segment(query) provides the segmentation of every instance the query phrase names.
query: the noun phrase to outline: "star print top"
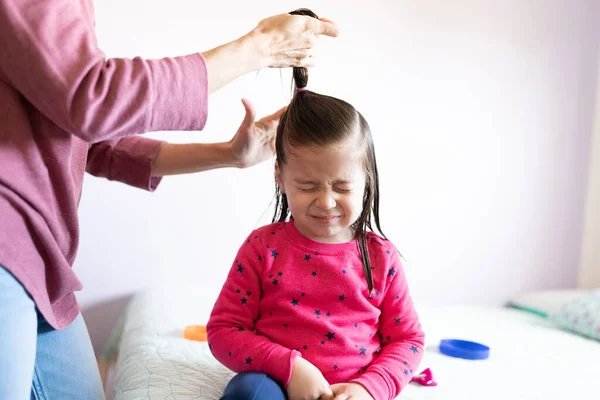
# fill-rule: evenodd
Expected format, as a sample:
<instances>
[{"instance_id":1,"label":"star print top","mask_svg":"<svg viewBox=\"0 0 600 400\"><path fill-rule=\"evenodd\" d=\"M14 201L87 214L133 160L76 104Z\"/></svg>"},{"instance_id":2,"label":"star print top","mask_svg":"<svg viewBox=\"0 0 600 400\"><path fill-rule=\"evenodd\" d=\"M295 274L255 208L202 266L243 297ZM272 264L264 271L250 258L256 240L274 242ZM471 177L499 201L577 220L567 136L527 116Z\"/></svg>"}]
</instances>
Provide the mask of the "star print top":
<instances>
[{"instance_id":1,"label":"star print top","mask_svg":"<svg viewBox=\"0 0 600 400\"><path fill-rule=\"evenodd\" d=\"M235 372L264 372L287 387L291 377L293 363L296 357L303 357L319 369L330 384L352 382L362 384L375 400L394 399L407 384L421 361L424 335L409 293L398 252L392 244L373 233L368 233L368 248L373 270L374 289L370 295L356 242L333 244L320 243L307 238L296 229L293 222L269 224L252 232L239 251L213 310L207 328L209 345L214 356L223 364Z\"/></svg>"}]
</instances>

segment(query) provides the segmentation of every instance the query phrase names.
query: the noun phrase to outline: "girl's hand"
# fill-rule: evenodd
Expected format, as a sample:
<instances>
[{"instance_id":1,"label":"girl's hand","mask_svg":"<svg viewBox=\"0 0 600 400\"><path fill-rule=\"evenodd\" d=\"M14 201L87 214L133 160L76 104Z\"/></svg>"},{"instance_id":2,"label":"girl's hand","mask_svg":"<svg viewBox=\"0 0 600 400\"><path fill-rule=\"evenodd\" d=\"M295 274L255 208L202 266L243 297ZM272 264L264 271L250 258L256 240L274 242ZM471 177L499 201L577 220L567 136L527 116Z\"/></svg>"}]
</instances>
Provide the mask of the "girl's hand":
<instances>
[{"instance_id":1,"label":"girl's hand","mask_svg":"<svg viewBox=\"0 0 600 400\"><path fill-rule=\"evenodd\" d=\"M254 43L258 46L258 54L262 55L261 67L283 68L288 67L311 67L315 62L313 51L319 35L335 37L339 34L337 25L326 18L316 19L308 16L280 14L262 20L254 30L247 35L255 39Z\"/></svg>"},{"instance_id":2,"label":"girl's hand","mask_svg":"<svg viewBox=\"0 0 600 400\"><path fill-rule=\"evenodd\" d=\"M266 160L275 155L275 142L276 132L280 118L286 108L282 108L275 113L259 120L255 121L256 114L252 105L248 100L242 98L242 102L246 110L246 114L244 119L237 132L230 142L232 153L238 167L243 168L252 166Z\"/></svg>"},{"instance_id":3,"label":"girl's hand","mask_svg":"<svg viewBox=\"0 0 600 400\"><path fill-rule=\"evenodd\" d=\"M372 396L368 392L363 386L357 383L343 383L341 384L335 384L330 386L330 387L334 394L333 400L373 400Z\"/></svg>"},{"instance_id":4,"label":"girl's hand","mask_svg":"<svg viewBox=\"0 0 600 400\"><path fill-rule=\"evenodd\" d=\"M293 363L292 376L287 388L288 400L333 400L333 393L329 386L329 384L325 379L320 371L310 362L298 356Z\"/></svg>"}]
</instances>

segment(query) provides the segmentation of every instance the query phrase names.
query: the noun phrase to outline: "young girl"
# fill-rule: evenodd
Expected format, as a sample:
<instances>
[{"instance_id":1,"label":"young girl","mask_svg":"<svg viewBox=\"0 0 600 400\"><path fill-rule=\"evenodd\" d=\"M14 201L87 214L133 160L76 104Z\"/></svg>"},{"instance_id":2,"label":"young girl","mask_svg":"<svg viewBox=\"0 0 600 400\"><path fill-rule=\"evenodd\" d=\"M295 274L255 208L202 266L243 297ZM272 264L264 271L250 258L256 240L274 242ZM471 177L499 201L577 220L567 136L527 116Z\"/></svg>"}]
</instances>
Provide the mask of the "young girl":
<instances>
[{"instance_id":1,"label":"young girl","mask_svg":"<svg viewBox=\"0 0 600 400\"><path fill-rule=\"evenodd\" d=\"M294 68L294 78L297 90L278 127L276 143L276 212L273 223L253 231L240 249L212 313L207 329L209 345L215 357L223 364L239 374L227 386L223 399L394 399L407 384L421 361L424 336L410 297L398 252L392 243L372 232L372 217L380 233L378 176L373 142L367 121L351 105L341 100L306 90L308 78L306 69Z\"/></svg>"}]
</instances>

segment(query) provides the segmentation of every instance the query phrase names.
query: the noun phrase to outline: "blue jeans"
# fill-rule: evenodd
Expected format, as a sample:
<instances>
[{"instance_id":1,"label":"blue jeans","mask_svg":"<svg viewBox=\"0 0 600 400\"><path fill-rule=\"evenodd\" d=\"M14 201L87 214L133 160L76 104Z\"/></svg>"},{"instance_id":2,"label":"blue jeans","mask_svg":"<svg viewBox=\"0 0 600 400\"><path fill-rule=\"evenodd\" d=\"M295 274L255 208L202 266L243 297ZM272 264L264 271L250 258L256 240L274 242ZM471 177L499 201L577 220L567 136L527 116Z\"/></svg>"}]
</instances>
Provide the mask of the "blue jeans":
<instances>
[{"instance_id":1,"label":"blue jeans","mask_svg":"<svg viewBox=\"0 0 600 400\"><path fill-rule=\"evenodd\" d=\"M37 311L34 303L23 287L7 270L0 266L0 399L23 400L37 400L104 399L103 389L95 357L87 329L80 314L66 329L54 330Z\"/></svg>"},{"instance_id":2,"label":"blue jeans","mask_svg":"<svg viewBox=\"0 0 600 400\"><path fill-rule=\"evenodd\" d=\"M281 385L264 373L259 373L250 372L246 373L241 373L235 376L228 384L220 400L286 400L287 397Z\"/></svg>"}]
</instances>

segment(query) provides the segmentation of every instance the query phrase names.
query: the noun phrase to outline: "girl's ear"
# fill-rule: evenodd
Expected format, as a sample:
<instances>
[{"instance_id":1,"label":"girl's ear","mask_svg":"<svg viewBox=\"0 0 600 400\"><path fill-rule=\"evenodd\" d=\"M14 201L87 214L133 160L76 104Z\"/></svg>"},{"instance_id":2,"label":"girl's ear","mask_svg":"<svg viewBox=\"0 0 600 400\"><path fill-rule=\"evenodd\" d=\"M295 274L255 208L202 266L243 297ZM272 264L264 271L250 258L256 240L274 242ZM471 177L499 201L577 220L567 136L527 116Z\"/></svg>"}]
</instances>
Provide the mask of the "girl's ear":
<instances>
[{"instance_id":1,"label":"girl's ear","mask_svg":"<svg viewBox=\"0 0 600 400\"><path fill-rule=\"evenodd\" d=\"M281 171L279 165L278 160L275 160L275 167L274 165L275 171L275 178L278 185L280 189L282 194L285 194L285 190L282 177L281 175Z\"/></svg>"}]
</instances>

